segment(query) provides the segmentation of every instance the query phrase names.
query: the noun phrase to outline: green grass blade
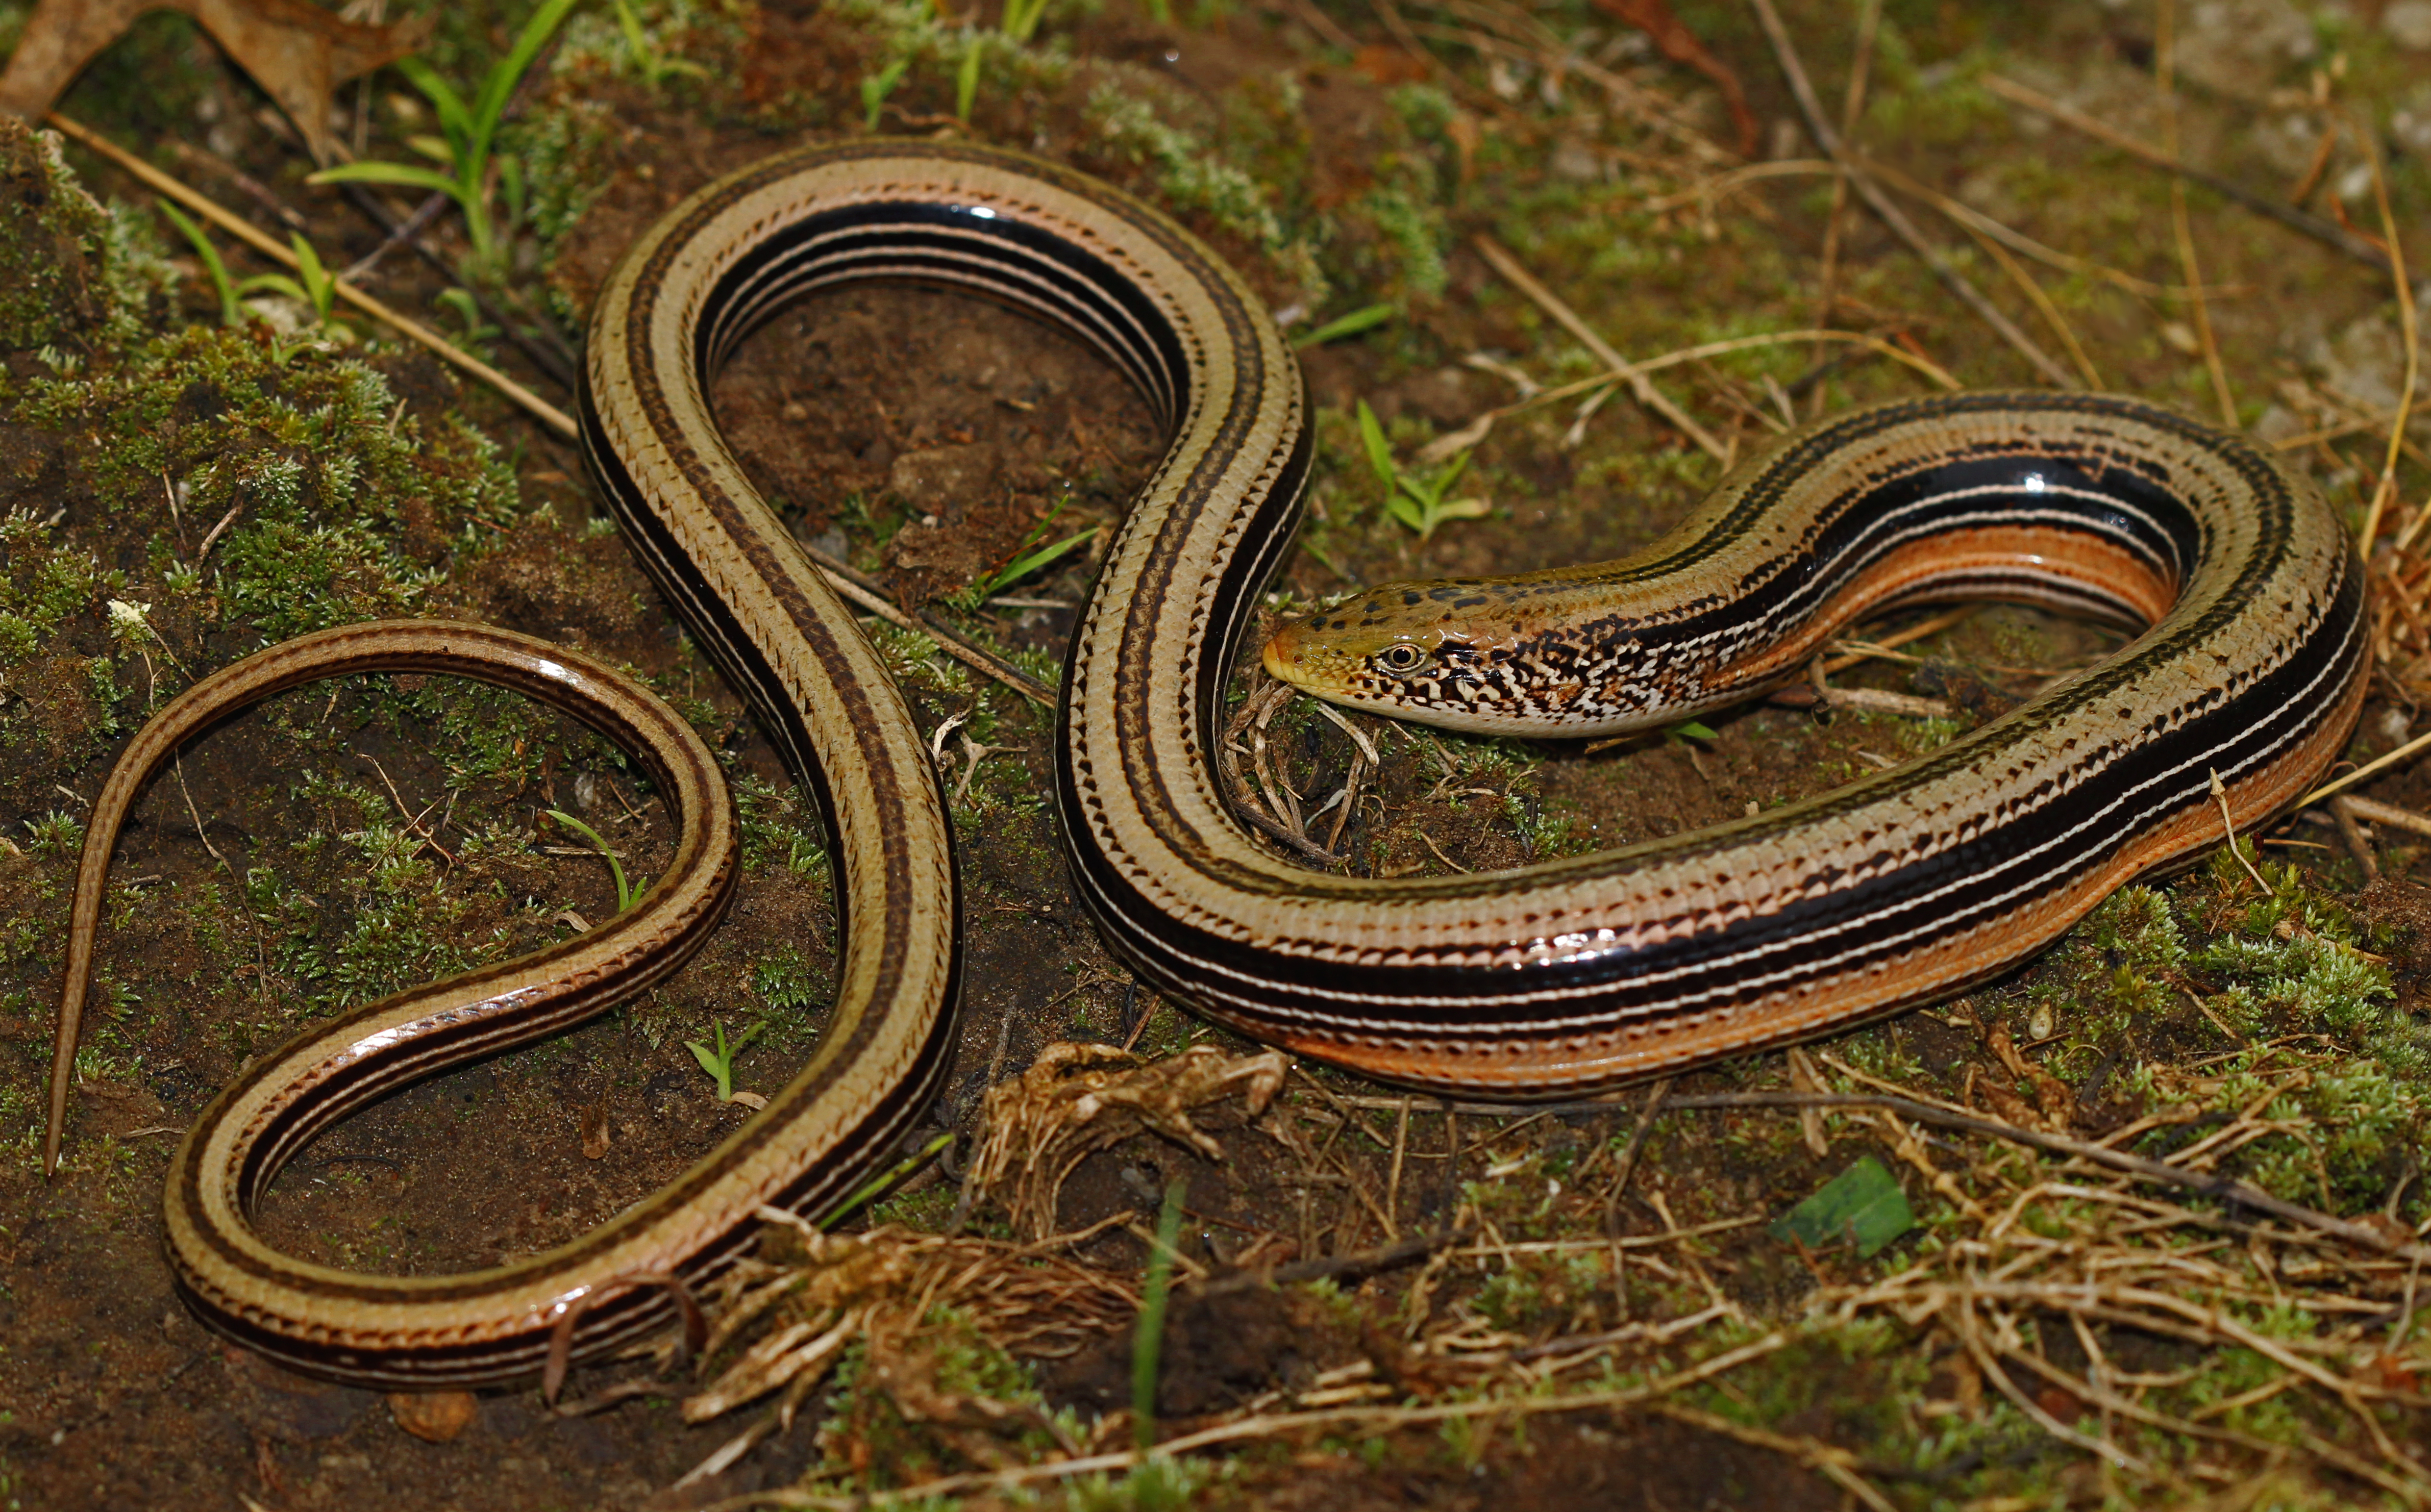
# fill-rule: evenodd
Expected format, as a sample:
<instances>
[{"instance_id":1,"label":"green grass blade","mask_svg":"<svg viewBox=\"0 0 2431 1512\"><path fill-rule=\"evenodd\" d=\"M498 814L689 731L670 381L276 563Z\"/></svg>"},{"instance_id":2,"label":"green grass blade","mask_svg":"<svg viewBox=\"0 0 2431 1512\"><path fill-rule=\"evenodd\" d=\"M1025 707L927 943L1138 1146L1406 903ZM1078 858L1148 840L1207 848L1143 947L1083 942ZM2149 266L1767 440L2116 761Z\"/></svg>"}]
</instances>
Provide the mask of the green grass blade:
<instances>
[{"instance_id":1,"label":"green grass blade","mask_svg":"<svg viewBox=\"0 0 2431 1512\"><path fill-rule=\"evenodd\" d=\"M335 279L329 274L311 243L298 232L291 232L291 247L296 258L300 279L308 300L320 319L327 320L333 304Z\"/></svg>"},{"instance_id":2,"label":"green grass blade","mask_svg":"<svg viewBox=\"0 0 2431 1512\"><path fill-rule=\"evenodd\" d=\"M506 57L494 66L483 82L471 113L470 158L485 158L502 113L516 86L548 41L578 0L548 0L528 20Z\"/></svg>"},{"instance_id":3,"label":"green grass blade","mask_svg":"<svg viewBox=\"0 0 2431 1512\"><path fill-rule=\"evenodd\" d=\"M967 124L980 79L982 63L982 50L977 35L966 30L966 45L957 75L956 118Z\"/></svg>"},{"instance_id":4,"label":"green grass blade","mask_svg":"<svg viewBox=\"0 0 2431 1512\"><path fill-rule=\"evenodd\" d=\"M637 887L629 887L619 858L603 839L586 823L571 815L556 809L545 810L549 817L582 836L608 860L618 896L620 913L629 910L642 890Z\"/></svg>"},{"instance_id":5,"label":"green grass blade","mask_svg":"<svg viewBox=\"0 0 2431 1512\"><path fill-rule=\"evenodd\" d=\"M865 76L860 80L860 89L865 115L864 128L874 132L878 127L884 101L900 81L909 66L909 59L898 58L876 75Z\"/></svg>"},{"instance_id":6,"label":"green grass blade","mask_svg":"<svg viewBox=\"0 0 2431 1512\"><path fill-rule=\"evenodd\" d=\"M1398 312L1396 306L1387 303L1371 305L1339 317L1293 339L1292 344L1296 350L1304 350L1373 328L1394 318Z\"/></svg>"},{"instance_id":7,"label":"green grass blade","mask_svg":"<svg viewBox=\"0 0 2431 1512\"><path fill-rule=\"evenodd\" d=\"M447 136L460 157L469 148L473 135L473 120L464 101L436 71L417 57L409 57L397 60L395 68L431 102L444 133Z\"/></svg>"},{"instance_id":8,"label":"green grass blade","mask_svg":"<svg viewBox=\"0 0 2431 1512\"><path fill-rule=\"evenodd\" d=\"M377 160L367 160L341 165L307 175L306 183L316 185L347 182L377 183L417 188L446 194L462 204L464 196L463 187L452 176L422 166Z\"/></svg>"},{"instance_id":9,"label":"green grass blade","mask_svg":"<svg viewBox=\"0 0 2431 1512\"><path fill-rule=\"evenodd\" d=\"M858 1188L831 1212L817 1221L821 1230L830 1230L896 1183L907 1177L951 1144L958 1137L954 1132L947 1132L934 1137L918 1150L874 1177Z\"/></svg>"},{"instance_id":10,"label":"green grass blade","mask_svg":"<svg viewBox=\"0 0 2431 1512\"><path fill-rule=\"evenodd\" d=\"M310 297L307 290L295 280L283 274L266 274L248 277L235 284L235 291L240 297L258 291L268 291L302 304L310 304Z\"/></svg>"},{"instance_id":11,"label":"green grass blade","mask_svg":"<svg viewBox=\"0 0 2431 1512\"><path fill-rule=\"evenodd\" d=\"M1176 1180L1166 1187L1156 1233L1156 1244L1150 1255L1143 1284L1142 1304L1133 1338L1132 1395L1134 1442L1143 1451L1154 1444L1156 1389L1159 1378L1164 1327L1177 1242L1182 1221L1185 1183Z\"/></svg>"},{"instance_id":12,"label":"green grass blade","mask_svg":"<svg viewBox=\"0 0 2431 1512\"><path fill-rule=\"evenodd\" d=\"M980 597L981 601L1059 559L1096 536L1098 528L1094 525L1064 540L1040 548L1010 563L987 580L987 592Z\"/></svg>"},{"instance_id":13,"label":"green grass blade","mask_svg":"<svg viewBox=\"0 0 2431 1512\"><path fill-rule=\"evenodd\" d=\"M1389 445L1380 424L1365 399L1357 401L1356 417L1363 446L1372 470L1390 494L1398 494L1398 473Z\"/></svg>"},{"instance_id":14,"label":"green grass blade","mask_svg":"<svg viewBox=\"0 0 2431 1512\"><path fill-rule=\"evenodd\" d=\"M223 258L201 227L170 201L161 199L159 206L189 241L203 262L221 300L223 324L235 326L242 318L237 291L231 280Z\"/></svg>"}]
</instances>

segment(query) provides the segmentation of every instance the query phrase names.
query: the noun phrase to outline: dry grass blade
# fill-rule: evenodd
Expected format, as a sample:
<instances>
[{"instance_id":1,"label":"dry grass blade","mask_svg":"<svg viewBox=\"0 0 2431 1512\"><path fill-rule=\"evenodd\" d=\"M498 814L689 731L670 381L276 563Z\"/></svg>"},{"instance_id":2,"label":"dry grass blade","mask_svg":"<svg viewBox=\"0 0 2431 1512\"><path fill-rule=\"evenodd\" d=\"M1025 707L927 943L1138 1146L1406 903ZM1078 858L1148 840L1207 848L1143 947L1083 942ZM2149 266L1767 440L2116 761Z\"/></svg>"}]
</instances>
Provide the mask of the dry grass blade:
<instances>
[{"instance_id":1,"label":"dry grass blade","mask_svg":"<svg viewBox=\"0 0 2431 1512\"><path fill-rule=\"evenodd\" d=\"M1506 279L1590 350L1630 390L1638 402L1678 428L1710 456L1728 464L1732 452L1649 381L1643 370L1621 357L1578 313L1532 275L1518 260L1491 238L1481 234L1474 241L1483 257Z\"/></svg>"},{"instance_id":2,"label":"dry grass blade","mask_svg":"<svg viewBox=\"0 0 2431 1512\"><path fill-rule=\"evenodd\" d=\"M2205 188L2381 271L2391 270L2387 253L2343 227L2187 163L2036 90L1998 75L1987 74L1980 80L1989 91Z\"/></svg>"},{"instance_id":3,"label":"dry grass blade","mask_svg":"<svg viewBox=\"0 0 2431 1512\"><path fill-rule=\"evenodd\" d=\"M2048 356L1919 232L1912 222L1864 172L1824 116L1803 67L1771 0L1751 0L1770 43L1811 136L1842 168L1853 187L1884 224L1925 263L1948 290L1988 325L2048 381L2060 388L2077 387L2073 375Z\"/></svg>"},{"instance_id":4,"label":"dry grass blade","mask_svg":"<svg viewBox=\"0 0 2431 1512\"><path fill-rule=\"evenodd\" d=\"M93 130L54 111L44 121L161 194L177 201L291 273L299 267L295 254L215 201L124 149ZM336 295L372 318L388 324L447 362L508 398L562 439L575 440L578 429L573 418L491 365L463 351L433 330L340 278L334 285Z\"/></svg>"},{"instance_id":5,"label":"dry grass blade","mask_svg":"<svg viewBox=\"0 0 2431 1512\"><path fill-rule=\"evenodd\" d=\"M2390 420L2388 448L2359 539L2369 557L2382 519L2396 496L2396 463L2406 443L2406 431L2413 410L2420 368L2420 323L2407 271L2402 237L2390 206L2385 174L2377 144L2369 132L2354 130L2371 167L2374 197L2388 250L2392 285L2398 307L2404 362L2401 394ZM2413 543L2431 509L2422 510L2399 536L2396 548L2401 554Z\"/></svg>"},{"instance_id":6,"label":"dry grass blade","mask_svg":"<svg viewBox=\"0 0 2431 1512\"><path fill-rule=\"evenodd\" d=\"M965 1180L974 1193L1001 1197L1017 1232L1037 1239L1054 1232L1056 1203L1065 1180L1084 1155L1148 1129L1213 1159L1222 1159L1222 1148L1191 1120L1194 1109L1237 1094L1252 1118L1263 1111L1282 1086L1290 1059L1278 1051L1233 1058L1212 1046L1195 1046L1180 1055L1148 1063L1110 1046L1060 1042L1048 1045L1028 1072L988 1089L983 1116L986 1130Z\"/></svg>"}]
</instances>

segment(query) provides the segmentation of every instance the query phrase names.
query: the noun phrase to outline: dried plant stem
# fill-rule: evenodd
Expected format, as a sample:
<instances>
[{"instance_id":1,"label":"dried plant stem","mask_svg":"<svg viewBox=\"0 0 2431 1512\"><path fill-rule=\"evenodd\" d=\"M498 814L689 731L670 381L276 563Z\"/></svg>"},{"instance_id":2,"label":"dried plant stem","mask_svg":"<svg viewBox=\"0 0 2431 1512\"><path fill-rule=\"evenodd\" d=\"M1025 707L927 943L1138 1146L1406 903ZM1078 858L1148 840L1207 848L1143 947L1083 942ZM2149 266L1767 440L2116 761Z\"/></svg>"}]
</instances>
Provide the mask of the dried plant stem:
<instances>
[{"instance_id":1,"label":"dried plant stem","mask_svg":"<svg viewBox=\"0 0 2431 1512\"><path fill-rule=\"evenodd\" d=\"M2419 315L2411 289L2401 235L2390 207L2384 169L2377 146L2368 132L2354 130L2371 167L2376 206L2387 245L2395 297L2398 302L2405 363L2401 396L2390 419L2389 444L2359 540L2368 557L2388 507L2395 502L2397 459L2406 445L2406 432L2417 390L2420 364ZM2431 510L2425 508L2400 533L2395 548L2402 554L2413 544Z\"/></svg>"},{"instance_id":2,"label":"dried plant stem","mask_svg":"<svg viewBox=\"0 0 2431 1512\"><path fill-rule=\"evenodd\" d=\"M2385 273L2391 270L2389 256L2367 241L2339 225L2188 164L2031 88L1997 75L1987 74L1979 80L1989 91L2197 184Z\"/></svg>"},{"instance_id":3,"label":"dried plant stem","mask_svg":"<svg viewBox=\"0 0 2431 1512\"><path fill-rule=\"evenodd\" d=\"M1591 1409L1616 1410L1644 1405L1780 1351L1793 1340L1791 1332L1777 1331L1696 1365L1635 1387L1596 1391L1487 1398L1409 1406L1350 1406L1260 1416L1217 1425L1161 1443L1152 1453L1168 1456L1225 1444L1319 1430L1355 1427L1377 1433L1480 1416L1513 1417ZM1148 1455L1136 1450L1000 1470L947 1476L903 1487L898 1495L927 1497L1048 1483L1081 1475L1134 1470ZM856 1508L866 1504L863 1500L783 1488L751 1493L713 1504L707 1512L738 1512L751 1507Z\"/></svg>"},{"instance_id":4,"label":"dried plant stem","mask_svg":"<svg viewBox=\"0 0 2431 1512\"><path fill-rule=\"evenodd\" d=\"M1650 1411L1707 1432L1785 1454L1833 1481L1851 1496L1878 1512L1898 1512L1892 1502L1857 1472L1858 1455L1811 1437L1779 1434L1748 1426L1712 1413L1666 1403L1653 1405Z\"/></svg>"},{"instance_id":5,"label":"dried plant stem","mask_svg":"<svg viewBox=\"0 0 2431 1512\"><path fill-rule=\"evenodd\" d=\"M1952 294L1982 319L2049 382L2059 388L2076 388L2074 376L2041 349L1920 234L1903 210L1867 175L1824 116L1802 62L1771 0L1751 0L1813 139L1842 168L1853 189L1887 227L1925 263Z\"/></svg>"},{"instance_id":6,"label":"dried plant stem","mask_svg":"<svg viewBox=\"0 0 2431 1512\"><path fill-rule=\"evenodd\" d=\"M2356 769L2318 787L2291 806L2297 808L2307 807L2389 768L2396 763L2431 746L2431 733L2421 736Z\"/></svg>"},{"instance_id":7,"label":"dried plant stem","mask_svg":"<svg viewBox=\"0 0 2431 1512\"><path fill-rule=\"evenodd\" d=\"M90 128L53 110L44 121L166 197L176 200L277 264L292 271L299 266L293 252L193 188L125 150ZM336 295L374 319L387 324L517 405L562 439L574 440L578 430L573 418L495 368L457 348L442 335L341 279L334 284Z\"/></svg>"},{"instance_id":8,"label":"dried plant stem","mask_svg":"<svg viewBox=\"0 0 2431 1512\"><path fill-rule=\"evenodd\" d=\"M1831 325L1836 299L1840 244L1850 189L1850 178L1846 168L1836 162L1831 165L1835 177L1832 202L1826 217L1814 325ZM1853 140L1862 118L1870 63L1880 21L1881 0L1862 0L1856 41L1843 101L1841 130L1844 140ZM1819 415L1826 397L1819 383L1815 395L1816 413Z\"/></svg>"},{"instance_id":9,"label":"dried plant stem","mask_svg":"<svg viewBox=\"0 0 2431 1512\"><path fill-rule=\"evenodd\" d=\"M1853 1107L1888 1109L1912 1122L1986 1137L2084 1160L2142 1180L2176 1188L2275 1217L2341 1241L2400 1258L2431 1257L2431 1246L2392 1238L2375 1228L2282 1199L2247 1183L2132 1155L2098 1144L1952 1111L1909 1098L1889 1095L1784 1092L1701 1094L1671 1097L1666 1105L1674 1110L1745 1108Z\"/></svg>"},{"instance_id":10,"label":"dried plant stem","mask_svg":"<svg viewBox=\"0 0 2431 1512\"><path fill-rule=\"evenodd\" d=\"M2202 292L2202 279L2186 201L2184 177L2175 175L2171 180L2172 228L2183 274L2190 291L2189 310L2223 425L2232 429L2240 428L2236 405L2220 355L2206 302ZM2161 98L2165 152L2174 160L2178 150L2178 109L2174 80L2175 58L2175 0L2159 0L2156 23L2158 37L2154 55L2155 83Z\"/></svg>"},{"instance_id":11,"label":"dried plant stem","mask_svg":"<svg viewBox=\"0 0 2431 1512\"><path fill-rule=\"evenodd\" d=\"M1482 256L1510 283L1571 334L1628 387L1638 402L1675 426L1709 455L1727 464L1731 455L1726 446L1652 385L1640 367L1626 360L1572 308L1529 273L1510 252L1489 237L1480 234L1474 241Z\"/></svg>"}]
</instances>

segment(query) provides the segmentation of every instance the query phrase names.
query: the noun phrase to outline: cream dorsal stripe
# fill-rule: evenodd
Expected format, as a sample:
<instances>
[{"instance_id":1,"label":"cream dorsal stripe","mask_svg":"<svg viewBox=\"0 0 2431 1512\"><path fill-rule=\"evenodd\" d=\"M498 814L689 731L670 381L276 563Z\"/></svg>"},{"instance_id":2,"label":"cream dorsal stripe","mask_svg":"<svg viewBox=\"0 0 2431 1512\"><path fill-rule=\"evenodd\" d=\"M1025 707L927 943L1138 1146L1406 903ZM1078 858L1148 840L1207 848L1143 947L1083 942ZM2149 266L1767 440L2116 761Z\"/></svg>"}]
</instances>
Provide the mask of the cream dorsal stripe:
<instances>
[{"instance_id":1,"label":"cream dorsal stripe","mask_svg":"<svg viewBox=\"0 0 2431 1512\"><path fill-rule=\"evenodd\" d=\"M1510 579L1393 586L1284 631L1265 659L1320 695L1408 717L1555 735L1672 723L1786 680L1838 628L1883 606L1959 597L2014 598L2151 626L2118 656L1920 761L1821 798L1714 830L1509 872L1391 882L1314 873L1275 858L1226 808L1207 746L1259 592L1291 545L1310 450L1297 361L1240 275L1159 213L1086 176L1011 154L948 144L872 141L783 154L705 187L643 237L604 288L594 315L580 411L587 457L637 557L759 717L829 820L844 928L832 1025L808 1067L749 1124L687 1175L574 1246L465 1276L383 1279L316 1269L260 1247L243 1209L279 1160L375 1078L332 1072L367 1036L320 1026L225 1092L181 1151L169 1212L179 1277L214 1325L304 1371L378 1385L497 1382L607 1350L667 1317L669 1283L711 1276L747 1238L761 1202L823 1214L886 1159L934 1095L950 1050L959 958L951 831L919 731L865 639L733 463L703 398L708 373L766 314L807 291L877 279L981 292L1078 334L1127 373L1172 428L1168 451L1120 526L1070 647L1056 759L1059 806L1076 887L1112 942L1159 989L1258 1038L1407 1085L1512 1100L1561 1095L1833 1032L1996 974L2043 946L2122 881L2220 840L2214 773L2240 827L2290 803L2343 743L2363 694L2362 571L2322 500L2248 444L2128 398L2026 393L1954 395L1864 409L1786 438L1738 471L1670 537L1625 562ZM471 1020L386 1004L370 1057L400 1078L527 1034L503 1008L558 989L518 977ZM657 978L715 913L707 906L677 936L578 974L582 994ZM594 723L647 745L646 699L610 690ZM250 661L189 692L230 706L277 679ZM75 934L88 960L109 841L80 877ZM157 764L178 739L145 730L130 752ZM682 811L729 826L704 786ZM556 702L560 682L525 672L518 684ZM277 1111L236 1107L276 1081Z\"/></svg>"}]
</instances>

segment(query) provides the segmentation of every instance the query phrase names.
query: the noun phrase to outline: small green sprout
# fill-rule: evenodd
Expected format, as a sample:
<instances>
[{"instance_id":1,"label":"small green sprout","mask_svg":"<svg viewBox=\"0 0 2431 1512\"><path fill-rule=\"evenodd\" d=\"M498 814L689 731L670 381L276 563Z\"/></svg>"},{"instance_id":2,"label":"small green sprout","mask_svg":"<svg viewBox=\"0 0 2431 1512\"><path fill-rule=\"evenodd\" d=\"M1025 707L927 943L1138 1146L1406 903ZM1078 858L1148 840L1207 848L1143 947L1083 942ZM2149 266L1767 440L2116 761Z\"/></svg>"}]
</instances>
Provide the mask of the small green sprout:
<instances>
[{"instance_id":1,"label":"small green sprout","mask_svg":"<svg viewBox=\"0 0 2431 1512\"><path fill-rule=\"evenodd\" d=\"M655 90L667 78L678 75L707 76L707 69L690 60L668 56L653 45L643 26L639 13L629 0L614 0L617 17L629 55L647 86Z\"/></svg>"},{"instance_id":2,"label":"small green sprout","mask_svg":"<svg viewBox=\"0 0 2431 1512\"><path fill-rule=\"evenodd\" d=\"M1033 527L1010 559L954 597L955 604L966 612L974 612L983 604L1015 583L1055 562L1092 539L1098 531L1095 525L1050 544L1035 545L1051 522L1051 517Z\"/></svg>"},{"instance_id":3,"label":"small green sprout","mask_svg":"<svg viewBox=\"0 0 2431 1512\"><path fill-rule=\"evenodd\" d=\"M733 1060L759 1034L764 1024L755 1023L736 1037L729 1044L720 1021L713 1021L714 1050L699 1041L686 1040L685 1045L702 1068L717 1083L717 1098L720 1103L729 1103L735 1100L732 1083Z\"/></svg>"},{"instance_id":4,"label":"small green sprout","mask_svg":"<svg viewBox=\"0 0 2431 1512\"><path fill-rule=\"evenodd\" d=\"M1016 44L1027 45L1044 15L1048 0L1007 0L999 26L1002 34Z\"/></svg>"},{"instance_id":5,"label":"small green sprout","mask_svg":"<svg viewBox=\"0 0 2431 1512\"><path fill-rule=\"evenodd\" d=\"M244 318L238 290L220 254L202 228L174 204L163 198L159 206L193 246L210 278L220 301L223 325L235 326Z\"/></svg>"},{"instance_id":6,"label":"small green sprout","mask_svg":"<svg viewBox=\"0 0 2431 1512\"><path fill-rule=\"evenodd\" d=\"M382 160L362 160L324 170L307 177L310 184L362 182L423 189L455 199L463 216L475 264L486 268L495 263L498 239L489 199L494 141L507 106L522 77L578 0L544 0L504 58L492 67L469 103L418 58L401 59L396 68L432 103L444 137L419 139L408 143L442 164L440 169ZM498 174L511 212L518 210L522 195L521 163L499 158Z\"/></svg>"},{"instance_id":7,"label":"small green sprout","mask_svg":"<svg viewBox=\"0 0 2431 1512\"><path fill-rule=\"evenodd\" d=\"M314 326L340 340L352 340L353 332L331 318L338 278L327 271L312 245L299 234L291 232L291 245L297 261L296 278L274 273L249 277L235 287L238 296L256 290L267 290L310 308L314 314Z\"/></svg>"},{"instance_id":8,"label":"small green sprout","mask_svg":"<svg viewBox=\"0 0 2431 1512\"><path fill-rule=\"evenodd\" d=\"M630 908L647 888L647 878L635 878L629 885L617 856L595 831L579 820L562 811L552 809L545 811L548 817L582 836L608 860L618 896L618 909L620 913Z\"/></svg>"},{"instance_id":9,"label":"small green sprout","mask_svg":"<svg viewBox=\"0 0 2431 1512\"><path fill-rule=\"evenodd\" d=\"M901 81L909 66L909 58L898 58L875 75L864 76L860 81L860 91L864 109L864 125L866 130L877 131L885 99Z\"/></svg>"},{"instance_id":10,"label":"small green sprout","mask_svg":"<svg viewBox=\"0 0 2431 1512\"><path fill-rule=\"evenodd\" d=\"M1153 1246L1143 1283L1141 1307L1134 1331L1132 1363L1133 1428L1135 1446L1144 1451L1153 1447L1155 1439L1155 1403L1167 1300L1182 1213L1185 1184L1178 1180L1166 1186Z\"/></svg>"},{"instance_id":11,"label":"small green sprout","mask_svg":"<svg viewBox=\"0 0 2431 1512\"><path fill-rule=\"evenodd\" d=\"M1388 302L1367 306L1336 318L1293 339L1292 344L1296 350L1305 350L1368 330L1392 319L1398 314L1397 307Z\"/></svg>"},{"instance_id":12,"label":"small green sprout","mask_svg":"<svg viewBox=\"0 0 2431 1512\"><path fill-rule=\"evenodd\" d=\"M1470 456L1464 450L1449 466L1428 473L1402 469L1395 460L1381 425L1364 399L1357 404L1357 418L1363 445L1372 469L1386 490L1385 504L1389 513L1425 540L1445 520L1484 518L1492 507L1486 499L1475 496L1448 500L1444 496L1466 470Z\"/></svg>"},{"instance_id":13,"label":"small green sprout","mask_svg":"<svg viewBox=\"0 0 2431 1512\"><path fill-rule=\"evenodd\" d=\"M964 33L964 48L957 74L955 116L958 120L967 124L979 83L983 60L983 49L981 37L976 28L965 26Z\"/></svg>"},{"instance_id":14,"label":"small green sprout","mask_svg":"<svg viewBox=\"0 0 2431 1512\"><path fill-rule=\"evenodd\" d=\"M501 335L499 327L483 320L478 303L467 289L452 287L434 296L435 302L457 314L462 328L461 334L450 338L452 343L462 350L479 357L479 345Z\"/></svg>"}]
</instances>

